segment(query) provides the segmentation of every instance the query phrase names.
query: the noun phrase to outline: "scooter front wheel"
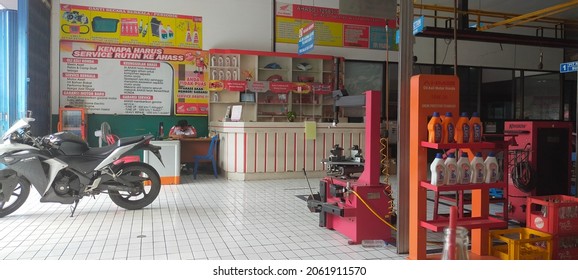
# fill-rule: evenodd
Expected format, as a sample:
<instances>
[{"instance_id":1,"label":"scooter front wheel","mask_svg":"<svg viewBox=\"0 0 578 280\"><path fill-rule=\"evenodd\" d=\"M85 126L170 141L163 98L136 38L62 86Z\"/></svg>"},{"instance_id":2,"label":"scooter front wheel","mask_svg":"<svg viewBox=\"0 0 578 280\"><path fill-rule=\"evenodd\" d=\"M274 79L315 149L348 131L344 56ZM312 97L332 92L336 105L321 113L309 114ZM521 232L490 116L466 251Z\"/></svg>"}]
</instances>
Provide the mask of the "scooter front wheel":
<instances>
[{"instance_id":1,"label":"scooter front wheel","mask_svg":"<svg viewBox=\"0 0 578 280\"><path fill-rule=\"evenodd\" d=\"M0 197L0 218L4 217L14 212L22 206L27 199L30 193L30 184L27 179L20 176L17 185L7 201L2 197Z\"/></svg>"},{"instance_id":2,"label":"scooter front wheel","mask_svg":"<svg viewBox=\"0 0 578 280\"><path fill-rule=\"evenodd\" d=\"M119 166L115 172L122 171L119 175L123 180L132 184L133 191L124 191L110 190L108 191L110 199L117 205L128 210L136 210L146 207L154 201L160 192L161 185L160 181L160 177L157 171L148 164L140 162L132 162Z\"/></svg>"}]
</instances>

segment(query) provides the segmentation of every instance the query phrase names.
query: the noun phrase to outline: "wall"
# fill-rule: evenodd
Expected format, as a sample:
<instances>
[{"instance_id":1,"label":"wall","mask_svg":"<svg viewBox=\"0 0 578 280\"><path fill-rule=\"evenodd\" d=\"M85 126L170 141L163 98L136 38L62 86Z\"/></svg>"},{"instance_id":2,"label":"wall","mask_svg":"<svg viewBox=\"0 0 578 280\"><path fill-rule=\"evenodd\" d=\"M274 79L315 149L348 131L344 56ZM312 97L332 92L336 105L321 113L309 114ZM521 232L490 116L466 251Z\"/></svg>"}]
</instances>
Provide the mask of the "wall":
<instances>
[{"instance_id":1,"label":"wall","mask_svg":"<svg viewBox=\"0 0 578 280\"><path fill-rule=\"evenodd\" d=\"M173 0L169 1L135 0L116 1L100 0L73 0L61 1L53 0L52 21L53 31L51 37L51 71L52 75L51 96L51 109L53 116L53 130L55 129L59 105L59 60L59 11L60 4L69 4L98 7L115 8L199 16L203 16L203 49L220 48L235 48L268 51L272 50L271 32L272 20L271 16L272 2L264 0L245 0L241 1L221 0ZM89 142L93 145L97 139L94 135L94 131L99 129L101 122L106 121L110 123L114 132L122 136L131 136L151 132L156 133L159 121L164 121L166 134L172 124L184 117L166 116L142 116L88 115L88 128ZM197 127L200 136L207 135L208 123L206 117L185 117L189 122Z\"/></svg>"},{"instance_id":2,"label":"wall","mask_svg":"<svg viewBox=\"0 0 578 280\"><path fill-rule=\"evenodd\" d=\"M203 16L203 49L218 48L230 48L249 49L271 51L271 32L272 20L271 16L272 2L265 0L245 0L241 1L221 0L173 0L169 1L137 0L112 1L108 0L69 0L61 1L53 0L52 23L53 28L51 49L52 55L52 73L58 73L59 41L59 33L56 27L59 26L59 4L71 4L87 6L149 11L198 16ZM59 84L57 75L53 78L52 89L52 112L57 113L59 105L58 100Z\"/></svg>"},{"instance_id":3,"label":"wall","mask_svg":"<svg viewBox=\"0 0 578 280\"><path fill-rule=\"evenodd\" d=\"M18 0L0 0L0 4L1 4L7 9L13 10L17 10L18 8Z\"/></svg>"},{"instance_id":4,"label":"wall","mask_svg":"<svg viewBox=\"0 0 578 280\"><path fill-rule=\"evenodd\" d=\"M66 0L62 1L53 1L52 26L58 26L60 3L99 7L120 8L201 16L203 17L203 49L221 48L246 49L297 53L297 44L273 44L273 4L275 0L245 0L241 1L231 0L173 0L169 1L137 0L114 1L106 0ZM558 71L559 65L563 58L563 50L530 46L500 45L501 44L464 41L458 41L458 65L509 68L537 69L539 50L544 52L544 70ZM434 59L434 38L416 38L414 48L419 63L434 63L452 65L454 60L453 43L446 45L443 39L438 39L436 56ZM385 61L386 56L385 51L377 50L315 46L312 54L342 56L348 59L379 61ZM52 113L57 114L59 105L58 96L58 68L59 32L53 27L51 46L51 73L53 74L51 86L52 100ZM283 0L277 2L337 8L339 4L338 0ZM535 31L516 28L499 32L519 32L531 33ZM398 52L390 52L390 61L398 61ZM206 122L206 118L196 118L198 122ZM122 117L110 116L113 121ZM434 25L431 21L425 25ZM159 123L153 118L154 123Z\"/></svg>"}]
</instances>

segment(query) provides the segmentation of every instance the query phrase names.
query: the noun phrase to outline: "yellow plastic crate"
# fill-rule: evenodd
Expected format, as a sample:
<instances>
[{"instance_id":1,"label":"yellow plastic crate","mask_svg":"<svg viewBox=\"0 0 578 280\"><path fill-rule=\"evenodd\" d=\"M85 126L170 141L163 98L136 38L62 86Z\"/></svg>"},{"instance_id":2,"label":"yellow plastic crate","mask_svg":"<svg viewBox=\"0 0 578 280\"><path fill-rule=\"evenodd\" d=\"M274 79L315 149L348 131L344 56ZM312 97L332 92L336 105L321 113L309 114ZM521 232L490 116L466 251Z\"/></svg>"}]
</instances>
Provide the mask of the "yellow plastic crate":
<instances>
[{"instance_id":1,"label":"yellow plastic crate","mask_svg":"<svg viewBox=\"0 0 578 280\"><path fill-rule=\"evenodd\" d=\"M506 260L550 260L552 256L552 237L550 234L541 232L530 228L511 228L513 229L499 230L491 230L489 241L490 255Z\"/></svg>"}]
</instances>

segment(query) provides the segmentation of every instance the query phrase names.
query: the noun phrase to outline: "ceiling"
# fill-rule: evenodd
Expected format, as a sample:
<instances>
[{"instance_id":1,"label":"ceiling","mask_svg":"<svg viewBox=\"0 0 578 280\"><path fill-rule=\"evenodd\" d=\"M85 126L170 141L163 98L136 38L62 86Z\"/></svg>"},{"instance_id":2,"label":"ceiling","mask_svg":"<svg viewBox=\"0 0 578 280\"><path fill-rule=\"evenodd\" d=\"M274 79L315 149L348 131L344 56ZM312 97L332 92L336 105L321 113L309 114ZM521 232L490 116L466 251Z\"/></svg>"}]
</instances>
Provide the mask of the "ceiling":
<instances>
[{"instance_id":1,"label":"ceiling","mask_svg":"<svg viewBox=\"0 0 578 280\"><path fill-rule=\"evenodd\" d=\"M564 3L571 2L578 2L575 0L469 0L468 7L471 10L478 10L495 12L516 14L520 15L525 14ZM454 0L414 0L414 4L432 5L436 5L450 7L454 7ZM549 17L572 20L578 20L578 6L560 13L551 16Z\"/></svg>"}]
</instances>

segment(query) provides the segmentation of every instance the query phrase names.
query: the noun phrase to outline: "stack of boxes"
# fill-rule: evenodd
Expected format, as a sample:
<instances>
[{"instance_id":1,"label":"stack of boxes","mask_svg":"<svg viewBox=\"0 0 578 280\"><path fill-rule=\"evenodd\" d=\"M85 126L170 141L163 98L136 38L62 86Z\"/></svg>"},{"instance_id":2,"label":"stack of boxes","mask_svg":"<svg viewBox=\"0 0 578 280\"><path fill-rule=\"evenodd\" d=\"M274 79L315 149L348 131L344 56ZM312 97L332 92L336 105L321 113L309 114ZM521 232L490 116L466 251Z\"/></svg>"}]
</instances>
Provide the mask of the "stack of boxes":
<instances>
[{"instance_id":1,"label":"stack of boxes","mask_svg":"<svg viewBox=\"0 0 578 280\"><path fill-rule=\"evenodd\" d=\"M549 196L536 196L528 197L527 201L528 209L526 216L527 227L533 229L552 235L553 248L552 253L552 259L578 259L578 198L564 195L551 195Z\"/></svg>"}]
</instances>

